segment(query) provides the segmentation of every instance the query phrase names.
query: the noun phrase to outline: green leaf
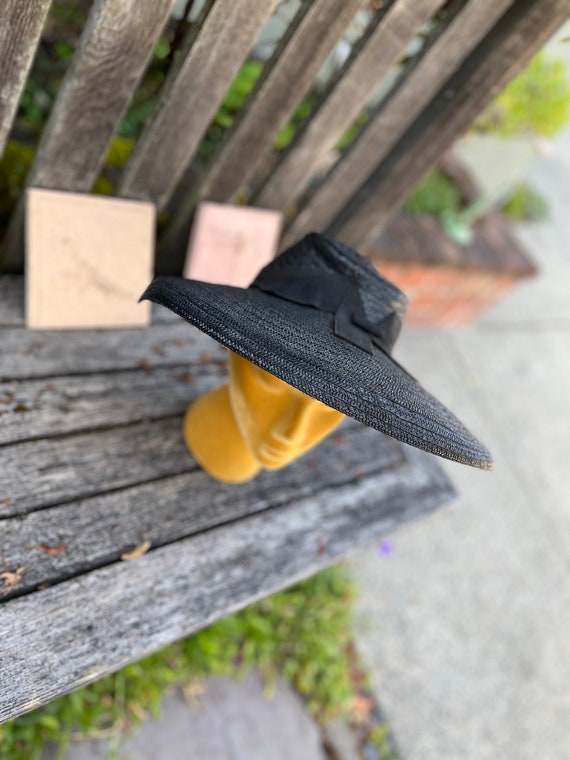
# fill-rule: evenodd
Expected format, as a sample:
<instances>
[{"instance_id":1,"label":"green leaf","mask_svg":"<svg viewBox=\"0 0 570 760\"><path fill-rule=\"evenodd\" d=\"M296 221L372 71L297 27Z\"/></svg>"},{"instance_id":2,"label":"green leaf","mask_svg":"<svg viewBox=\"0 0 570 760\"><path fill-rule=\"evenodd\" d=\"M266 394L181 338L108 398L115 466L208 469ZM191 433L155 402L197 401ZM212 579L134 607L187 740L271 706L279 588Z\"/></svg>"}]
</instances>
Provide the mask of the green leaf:
<instances>
[{"instance_id":1,"label":"green leaf","mask_svg":"<svg viewBox=\"0 0 570 760\"><path fill-rule=\"evenodd\" d=\"M284 150L290 144L294 137L297 130L296 125L292 123L288 123L282 128L274 140L273 147L277 150Z\"/></svg>"},{"instance_id":2,"label":"green leaf","mask_svg":"<svg viewBox=\"0 0 570 760\"><path fill-rule=\"evenodd\" d=\"M154 56L160 60L166 59L170 53L171 49L170 45L168 41L165 37L160 37L157 41L155 45L154 52Z\"/></svg>"}]
</instances>

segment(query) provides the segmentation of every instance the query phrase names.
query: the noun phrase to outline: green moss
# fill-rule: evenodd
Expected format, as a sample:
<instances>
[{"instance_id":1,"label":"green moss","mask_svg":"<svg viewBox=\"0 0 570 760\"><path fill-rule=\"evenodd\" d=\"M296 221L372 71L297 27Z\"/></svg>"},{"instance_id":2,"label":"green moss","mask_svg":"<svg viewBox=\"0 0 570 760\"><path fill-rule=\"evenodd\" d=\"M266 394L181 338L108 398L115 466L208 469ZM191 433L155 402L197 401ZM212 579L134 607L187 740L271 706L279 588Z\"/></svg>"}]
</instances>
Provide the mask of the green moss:
<instances>
[{"instance_id":1,"label":"green moss","mask_svg":"<svg viewBox=\"0 0 570 760\"><path fill-rule=\"evenodd\" d=\"M347 713L354 695L347 652L351 637L350 620L350 603L353 593L351 583L343 570L333 567L285 591L276 594L224 619L200 632L116 673L58 699L40 709L0 726L0 756L16 760L38 759L45 741L66 742L72 733L87 736L104 732L108 735L118 735L131 728L148 715L158 715L164 693L176 684L191 683L209 675L239 676L252 667L258 668L269 686L280 675L287 679L305 698L311 710L321 718Z\"/></svg>"},{"instance_id":2,"label":"green moss","mask_svg":"<svg viewBox=\"0 0 570 760\"><path fill-rule=\"evenodd\" d=\"M403 204L403 212L410 214L429 214L438 216L447 211L459 212L462 204L461 192L451 179L438 169L433 169L423 178Z\"/></svg>"},{"instance_id":3,"label":"green moss","mask_svg":"<svg viewBox=\"0 0 570 760\"><path fill-rule=\"evenodd\" d=\"M475 131L493 134L503 137L520 136L526 135L551 137L570 121L570 82L563 63L549 57L542 51L530 63L523 72L516 77L474 123L473 127Z\"/></svg>"}]
</instances>

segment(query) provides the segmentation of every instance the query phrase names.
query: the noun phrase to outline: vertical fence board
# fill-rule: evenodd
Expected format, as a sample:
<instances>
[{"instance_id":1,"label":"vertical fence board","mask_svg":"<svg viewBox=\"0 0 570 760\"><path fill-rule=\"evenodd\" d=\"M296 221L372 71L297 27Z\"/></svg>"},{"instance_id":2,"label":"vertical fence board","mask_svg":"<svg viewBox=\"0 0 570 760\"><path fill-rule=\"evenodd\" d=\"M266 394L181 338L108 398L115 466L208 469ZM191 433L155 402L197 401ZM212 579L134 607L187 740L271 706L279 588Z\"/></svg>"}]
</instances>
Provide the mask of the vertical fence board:
<instances>
[{"instance_id":1,"label":"vertical fence board","mask_svg":"<svg viewBox=\"0 0 570 760\"><path fill-rule=\"evenodd\" d=\"M155 42L166 22L173 0L123 0L116 2L96 0L84 30L80 44L59 93L41 139L36 158L27 178L27 186L82 192L90 191L103 163L109 143L119 124L153 50ZM10 223L0 255L0 263L10 271L19 268L22 260L24 202L21 198Z\"/></svg>"},{"instance_id":2,"label":"vertical fence board","mask_svg":"<svg viewBox=\"0 0 570 760\"><path fill-rule=\"evenodd\" d=\"M357 142L301 211L287 232L286 241L290 243L313 229L325 229L332 221L369 175L373 165L377 165L384 157L461 62L489 31L513 0L471 0L449 25L407 78L376 116Z\"/></svg>"},{"instance_id":3,"label":"vertical fence board","mask_svg":"<svg viewBox=\"0 0 570 760\"><path fill-rule=\"evenodd\" d=\"M86 26L78 51L64 82L45 130L31 175L31 185L84 192L90 190L102 165L110 139L118 126L153 50L154 44L168 18L172 0L122 0L116 3L97 0Z\"/></svg>"},{"instance_id":4,"label":"vertical fence board","mask_svg":"<svg viewBox=\"0 0 570 760\"><path fill-rule=\"evenodd\" d=\"M369 237L380 231L389 215L397 209L410 191L430 167L434 165L451 143L465 131L484 108L526 64L568 16L568 0L517 0L485 38L431 101L429 105L363 185L328 230L353 246L362 246Z\"/></svg>"},{"instance_id":5,"label":"vertical fence board","mask_svg":"<svg viewBox=\"0 0 570 760\"><path fill-rule=\"evenodd\" d=\"M165 206L191 160L224 95L241 65L246 58L258 35L277 4L277 0L217 0L207 17L199 34L185 59L166 83L163 95L151 120L144 132L127 167L118 192L123 197L152 200L161 208Z\"/></svg>"},{"instance_id":6,"label":"vertical fence board","mask_svg":"<svg viewBox=\"0 0 570 760\"><path fill-rule=\"evenodd\" d=\"M43 25L51 0L2 0L0 7L0 155L2 154L9 131L11 127L25 82L40 36Z\"/></svg>"},{"instance_id":7,"label":"vertical fence board","mask_svg":"<svg viewBox=\"0 0 570 760\"><path fill-rule=\"evenodd\" d=\"M268 75L261 84L252 103L229 137L200 187L199 195L218 202L229 201L240 187L244 185L271 148L273 140L309 89L319 70L335 47L354 15L363 4L362 0L315 0L277 59Z\"/></svg>"},{"instance_id":8,"label":"vertical fence board","mask_svg":"<svg viewBox=\"0 0 570 760\"><path fill-rule=\"evenodd\" d=\"M387 72L421 28L434 15L443 0L401 0L392 6L356 59L328 98L315 114L302 134L274 171L256 199L256 205L285 211L307 185L312 175L362 110Z\"/></svg>"}]
</instances>

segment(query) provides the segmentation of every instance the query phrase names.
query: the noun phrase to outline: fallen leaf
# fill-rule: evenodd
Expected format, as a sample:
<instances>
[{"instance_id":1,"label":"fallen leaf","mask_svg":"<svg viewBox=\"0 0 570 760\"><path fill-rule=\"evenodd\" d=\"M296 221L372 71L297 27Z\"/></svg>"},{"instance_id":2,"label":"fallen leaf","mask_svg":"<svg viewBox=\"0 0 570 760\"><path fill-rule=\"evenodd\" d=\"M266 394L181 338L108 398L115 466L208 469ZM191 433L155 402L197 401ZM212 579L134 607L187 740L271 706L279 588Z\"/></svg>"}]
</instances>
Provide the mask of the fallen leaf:
<instances>
[{"instance_id":1,"label":"fallen leaf","mask_svg":"<svg viewBox=\"0 0 570 760\"><path fill-rule=\"evenodd\" d=\"M24 565L13 572L8 571L0 574L0 587L2 590L2 595L5 596L10 593L11 590L22 581L24 571L27 569L28 565Z\"/></svg>"},{"instance_id":2,"label":"fallen leaf","mask_svg":"<svg viewBox=\"0 0 570 760\"><path fill-rule=\"evenodd\" d=\"M181 382L186 384L190 384L195 381L196 377L192 374L181 372L174 372L174 377Z\"/></svg>"},{"instance_id":3,"label":"fallen leaf","mask_svg":"<svg viewBox=\"0 0 570 760\"><path fill-rule=\"evenodd\" d=\"M195 709L199 703L199 698L207 691L202 680L196 679L182 686L182 692L186 703L189 708Z\"/></svg>"},{"instance_id":4,"label":"fallen leaf","mask_svg":"<svg viewBox=\"0 0 570 760\"><path fill-rule=\"evenodd\" d=\"M62 553L67 548L67 544L62 542L57 546L50 546L44 543L37 545L24 547L27 549L34 549L39 550L44 552L50 556L58 555Z\"/></svg>"},{"instance_id":5,"label":"fallen leaf","mask_svg":"<svg viewBox=\"0 0 570 760\"><path fill-rule=\"evenodd\" d=\"M144 541L143 543L139 544L136 548L129 552L123 553L121 556L121 560L126 561L130 561L135 560L141 557L148 552L151 546L151 541Z\"/></svg>"},{"instance_id":6,"label":"fallen leaf","mask_svg":"<svg viewBox=\"0 0 570 760\"><path fill-rule=\"evenodd\" d=\"M367 722L374 707L374 703L371 698L361 694L359 694L354 699L352 707L352 713L354 722L361 725Z\"/></svg>"},{"instance_id":7,"label":"fallen leaf","mask_svg":"<svg viewBox=\"0 0 570 760\"><path fill-rule=\"evenodd\" d=\"M42 341L34 341L21 353L24 355L28 355L36 353L39 349L41 349L44 345Z\"/></svg>"},{"instance_id":8,"label":"fallen leaf","mask_svg":"<svg viewBox=\"0 0 570 760\"><path fill-rule=\"evenodd\" d=\"M136 718L142 722L149 718L149 714L138 702L132 701L128 703L128 709Z\"/></svg>"}]
</instances>

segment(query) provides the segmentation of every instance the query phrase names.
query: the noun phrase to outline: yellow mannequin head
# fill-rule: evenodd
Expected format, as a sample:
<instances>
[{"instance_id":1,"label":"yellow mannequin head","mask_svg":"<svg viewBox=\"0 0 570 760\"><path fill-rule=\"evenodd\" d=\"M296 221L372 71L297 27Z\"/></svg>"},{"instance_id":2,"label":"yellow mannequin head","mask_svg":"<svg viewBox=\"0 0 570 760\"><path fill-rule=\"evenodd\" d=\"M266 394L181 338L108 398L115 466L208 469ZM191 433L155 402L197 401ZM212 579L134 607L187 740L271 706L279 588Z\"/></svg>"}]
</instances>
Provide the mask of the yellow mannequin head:
<instances>
[{"instance_id":1,"label":"yellow mannequin head","mask_svg":"<svg viewBox=\"0 0 570 760\"><path fill-rule=\"evenodd\" d=\"M202 397L189 407L184 420L184 436L188 447L202 467L213 477L226 482L244 482L254 477L263 469L278 469L289 464L319 442L339 424L344 415L296 389L241 357L230 353L230 384Z\"/></svg>"}]
</instances>

